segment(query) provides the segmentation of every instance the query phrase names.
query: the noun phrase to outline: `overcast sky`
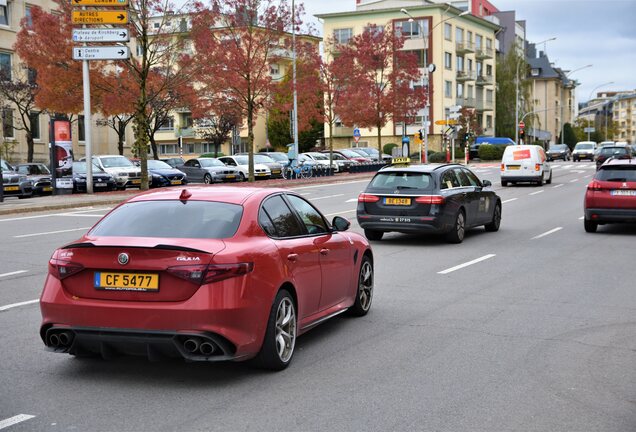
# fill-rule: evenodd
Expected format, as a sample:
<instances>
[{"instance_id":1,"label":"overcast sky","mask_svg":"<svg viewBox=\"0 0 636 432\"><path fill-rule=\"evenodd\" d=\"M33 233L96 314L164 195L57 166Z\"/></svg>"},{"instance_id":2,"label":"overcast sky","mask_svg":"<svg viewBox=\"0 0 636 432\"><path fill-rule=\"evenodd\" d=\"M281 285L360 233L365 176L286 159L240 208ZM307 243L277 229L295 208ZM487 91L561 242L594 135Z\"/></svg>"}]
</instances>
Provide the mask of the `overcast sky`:
<instances>
[{"instance_id":1,"label":"overcast sky","mask_svg":"<svg viewBox=\"0 0 636 432\"><path fill-rule=\"evenodd\" d=\"M613 81L614 83L598 90L636 90L636 0L489 0L500 10L516 10L517 20L526 20L527 37L530 42L538 42L554 37L558 38L546 44L546 50L551 61L565 70L573 70L591 63L593 67L574 72L570 77L579 81L581 85L577 89L577 101L582 102L588 100L591 91L597 86ZM308 18L315 14L355 10L355 0L304 0ZM313 18L319 31L322 31L320 24ZM543 50L543 45L537 50Z\"/></svg>"}]
</instances>

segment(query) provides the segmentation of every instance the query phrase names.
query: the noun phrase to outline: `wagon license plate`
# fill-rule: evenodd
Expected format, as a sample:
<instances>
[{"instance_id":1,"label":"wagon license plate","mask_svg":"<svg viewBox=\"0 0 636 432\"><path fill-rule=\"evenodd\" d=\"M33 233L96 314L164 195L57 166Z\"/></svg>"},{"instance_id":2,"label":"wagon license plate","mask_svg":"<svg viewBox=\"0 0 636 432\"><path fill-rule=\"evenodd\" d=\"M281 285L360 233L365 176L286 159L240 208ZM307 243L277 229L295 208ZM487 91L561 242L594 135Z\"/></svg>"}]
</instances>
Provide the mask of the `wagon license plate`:
<instances>
[{"instance_id":1,"label":"wagon license plate","mask_svg":"<svg viewBox=\"0 0 636 432\"><path fill-rule=\"evenodd\" d=\"M174 185L181 185L182 183L182 181L180 180L171 180L171 184Z\"/></svg>"},{"instance_id":2,"label":"wagon license plate","mask_svg":"<svg viewBox=\"0 0 636 432\"><path fill-rule=\"evenodd\" d=\"M130 183L135 184L141 184L141 180L139 179L135 179Z\"/></svg>"},{"instance_id":3,"label":"wagon license plate","mask_svg":"<svg viewBox=\"0 0 636 432\"><path fill-rule=\"evenodd\" d=\"M105 187L108 185L105 183L96 183L95 186L98 187Z\"/></svg>"},{"instance_id":4,"label":"wagon license plate","mask_svg":"<svg viewBox=\"0 0 636 432\"><path fill-rule=\"evenodd\" d=\"M226 175L226 178L229 179L233 179L237 176L233 175Z\"/></svg>"},{"instance_id":5,"label":"wagon license plate","mask_svg":"<svg viewBox=\"0 0 636 432\"><path fill-rule=\"evenodd\" d=\"M269 174L263 173L258 173L255 175L260 176L266 176Z\"/></svg>"},{"instance_id":6,"label":"wagon license plate","mask_svg":"<svg viewBox=\"0 0 636 432\"><path fill-rule=\"evenodd\" d=\"M385 198L384 204L389 205L393 205L406 206L411 205L411 198Z\"/></svg>"},{"instance_id":7,"label":"wagon license plate","mask_svg":"<svg viewBox=\"0 0 636 432\"><path fill-rule=\"evenodd\" d=\"M102 272L94 272L94 287L99 290L130 291L155 292L159 291L159 275L148 273L124 273Z\"/></svg>"},{"instance_id":8,"label":"wagon license plate","mask_svg":"<svg viewBox=\"0 0 636 432\"><path fill-rule=\"evenodd\" d=\"M19 186L7 186L3 188L5 189L3 190L8 191L17 191L19 190Z\"/></svg>"},{"instance_id":9,"label":"wagon license plate","mask_svg":"<svg viewBox=\"0 0 636 432\"><path fill-rule=\"evenodd\" d=\"M519 170L520 168L520 166L518 165L508 165L507 168L509 170Z\"/></svg>"},{"instance_id":10,"label":"wagon license plate","mask_svg":"<svg viewBox=\"0 0 636 432\"><path fill-rule=\"evenodd\" d=\"M620 196L636 196L636 190L613 190L609 193L611 193L611 195Z\"/></svg>"},{"instance_id":11,"label":"wagon license plate","mask_svg":"<svg viewBox=\"0 0 636 432\"><path fill-rule=\"evenodd\" d=\"M279 174L282 172L279 170L274 170L273 169L272 174Z\"/></svg>"},{"instance_id":12,"label":"wagon license plate","mask_svg":"<svg viewBox=\"0 0 636 432\"><path fill-rule=\"evenodd\" d=\"M43 190L45 192L50 192L52 191L52 187L50 186L46 187L44 187Z\"/></svg>"}]
</instances>

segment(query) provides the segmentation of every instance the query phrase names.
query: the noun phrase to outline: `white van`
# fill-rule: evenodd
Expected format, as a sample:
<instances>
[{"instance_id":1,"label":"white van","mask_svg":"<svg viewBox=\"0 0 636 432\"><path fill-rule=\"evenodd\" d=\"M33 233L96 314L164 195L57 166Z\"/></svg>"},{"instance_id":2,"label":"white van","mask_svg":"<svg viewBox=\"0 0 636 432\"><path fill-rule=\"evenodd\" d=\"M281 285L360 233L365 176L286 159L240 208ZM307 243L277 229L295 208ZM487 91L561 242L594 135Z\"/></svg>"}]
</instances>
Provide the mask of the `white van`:
<instances>
[{"instance_id":1,"label":"white van","mask_svg":"<svg viewBox=\"0 0 636 432\"><path fill-rule=\"evenodd\" d=\"M550 184L552 180L552 170L550 165L547 161L546 153L542 147L535 145L518 145L506 147L502 158L501 169L501 186L507 186L509 182L515 183L520 182L529 182L536 183L541 186L545 183Z\"/></svg>"}]
</instances>

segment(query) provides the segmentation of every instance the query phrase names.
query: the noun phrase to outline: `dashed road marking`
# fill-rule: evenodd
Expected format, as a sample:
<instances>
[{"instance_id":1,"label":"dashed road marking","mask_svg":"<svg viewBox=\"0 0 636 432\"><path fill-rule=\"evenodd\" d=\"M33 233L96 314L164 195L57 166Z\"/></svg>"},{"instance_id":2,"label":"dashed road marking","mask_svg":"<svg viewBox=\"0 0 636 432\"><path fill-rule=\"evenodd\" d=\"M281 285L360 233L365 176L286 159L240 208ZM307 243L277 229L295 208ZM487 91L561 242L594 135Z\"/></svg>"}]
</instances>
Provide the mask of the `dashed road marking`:
<instances>
[{"instance_id":1,"label":"dashed road marking","mask_svg":"<svg viewBox=\"0 0 636 432\"><path fill-rule=\"evenodd\" d=\"M0 430L30 419L34 418L36 416L32 415L24 414L20 414L13 417L0 421Z\"/></svg>"},{"instance_id":2,"label":"dashed road marking","mask_svg":"<svg viewBox=\"0 0 636 432\"><path fill-rule=\"evenodd\" d=\"M346 203L355 202L359 201L358 200L358 198L353 198L348 200L347 199Z\"/></svg>"},{"instance_id":3,"label":"dashed road marking","mask_svg":"<svg viewBox=\"0 0 636 432\"><path fill-rule=\"evenodd\" d=\"M577 219L579 220L584 220L584 216L582 216Z\"/></svg>"},{"instance_id":4,"label":"dashed road marking","mask_svg":"<svg viewBox=\"0 0 636 432\"><path fill-rule=\"evenodd\" d=\"M530 195L535 195L545 192L545 190L539 190L541 191L537 191L529 194Z\"/></svg>"},{"instance_id":5,"label":"dashed road marking","mask_svg":"<svg viewBox=\"0 0 636 432\"><path fill-rule=\"evenodd\" d=\"M18 270L20 271L15 271L7 273L1 274L0 273L0 277L5 277L20 274L25 273L28 271L26 270Z\"/></svg>"},{"instance_id":6,"label":"dashed road marking","mask_svg":"<svg viewBox=\"0 0 636 432\"><path fill-rule=\"evenodd\" d=\"M553 188L557 188L562 187L565 185L563 184L558 184L554 186L553 187Z\"/></svg>"},{"instance_id":7,"label":"dashed road marking","mask_svg":"<svg viewBox=\"0 0 636 432\"><path fill-rule=\"evenodd\" d=\"M578 179L574 179L570 180L570 183L576 182L580 179L576 178Z\"/></svg>"},{"instance_id":8,"label":"dashed road marking","mask_svg":"<svg viewBox=\"0 0 636 432\"><path fill-rule=\"evenodd\" d=\"M78 231L85 231L91 228L92 227L81 227L83 228L78 228L72 229L62 230L47 232L36 233L28 234L13 236L15 238L24 238L38 236L57 234Z\"/></svg>"},{"instance_id":9,"label":"dashed road marking","mask_svg":"<svg viewBox=\"0 0 636 432\"><path fill-rule=\"evenodd\" d=\"M535 239L539 239L541 238L557 232L563 229L563 227L558 227L551 230L539 235L532 238L533 240Z\"/></svg>"},{"instance_id":10,"label":"dashed road marking","mask_svg":"<svg viewBox=\"0 0 636 432\"><path fill-rule=\"evenodd\" d=\"M503 203L501 204L506 203L512 202L519 199L517 198L513 198L509 199L501 202Z\"/></svg>"},{"instance_id":11,"label":"dashed road marking","mask_svg":"<svg viewBox=\"0 0 636 432\"><path fill-rule=\"evenodd\" d=\"M12 304L1 306L0 307L0 312L8 310L14 308L27 305L33 304L39 302L39 299L34 299L36 300L31 300Z\"/></svg>"},{"instance_id":12,"label":"dashed road marking","mask_svg":"<svg viewBox=\"0 0 636 432\"><path fill-rule=\"evenodd\" d=\"M337 194L335 195L326 196L320 197L316 197L311 199L312 201L331 198L342 196L344 196L344 194Z\"/></svg>"},{"instance_id":13,"label":"dashed road marking","mask_svg":"<svg viewBox=\"0 0 636 432\"><path fill-rule=\"evenodd\" d=\"M437 273L444 275L455 271L478 263L494 257L497 255L495 254L489 254L465 263L461 264L458 265L439 272Z\"/></svg>"}]
</instances>

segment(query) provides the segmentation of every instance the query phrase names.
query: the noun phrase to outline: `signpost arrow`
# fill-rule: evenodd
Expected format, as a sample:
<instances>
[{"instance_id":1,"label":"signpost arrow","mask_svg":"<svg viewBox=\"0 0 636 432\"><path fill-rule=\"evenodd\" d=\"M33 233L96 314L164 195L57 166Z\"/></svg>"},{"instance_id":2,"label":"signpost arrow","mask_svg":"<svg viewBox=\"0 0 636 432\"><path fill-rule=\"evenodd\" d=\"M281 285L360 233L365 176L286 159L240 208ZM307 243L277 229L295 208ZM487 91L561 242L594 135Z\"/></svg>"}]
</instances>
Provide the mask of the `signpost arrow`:
<instances>
[{"instance_id":1,"label":"signpost arrow","mask_svg":"<svg viewBox=\"0 0 636 432\"><path fill-rule=\"evenodd\" d=\"M130 56L130 52L128 47L114 46L91 46L87 47L73 47L73 60L117 60L128 59Z\"/></svg>"},{"instance_id":2,"label":"signpost arrow","mask_svg":"<svg viewBox=\"0 0 636 432\"><path fill-rule=\"evenodd\" d=\"M85 29L73 29L72 36L74 42L128 42L130 39L128 29L114 28L95 29L87 28Z\"/></svg>"},{"instance_id":3,"label":"signpost arrow","mask_svg":"<svg viewBox=\"0 0 636 432\"><path fill-rule=\"evenodd\" d=\"M104 10L106 11L98 10L72 10L72 24L123 24L128 23L128 11L120 10Z\"/></svg>"}]
</instances>

